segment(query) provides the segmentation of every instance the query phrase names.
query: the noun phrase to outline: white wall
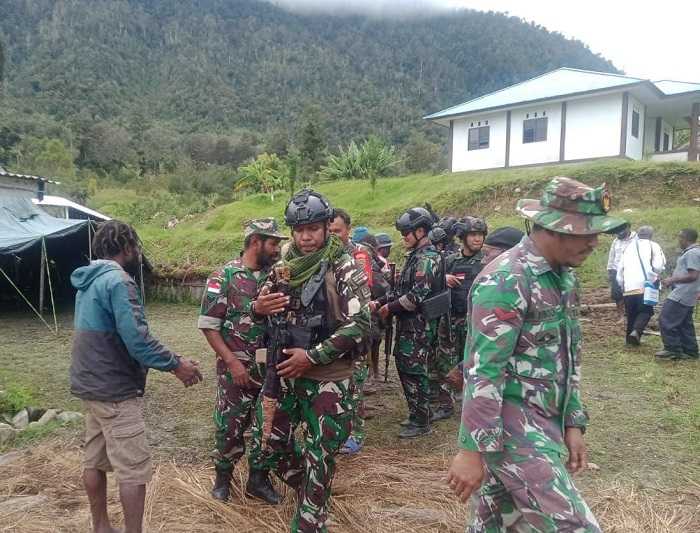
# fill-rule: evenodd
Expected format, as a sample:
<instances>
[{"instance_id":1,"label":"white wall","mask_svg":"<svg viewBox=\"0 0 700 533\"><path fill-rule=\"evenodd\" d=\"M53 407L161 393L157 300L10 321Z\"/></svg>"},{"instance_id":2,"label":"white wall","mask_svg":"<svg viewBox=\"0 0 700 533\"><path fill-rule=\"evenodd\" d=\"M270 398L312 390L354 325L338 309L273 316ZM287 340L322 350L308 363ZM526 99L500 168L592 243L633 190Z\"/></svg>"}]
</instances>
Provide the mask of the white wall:
<instances>
[{"instance_id":1,"label":"white wall","mask_svg":"<svg viewBox=\"0 0 700 533\"><path fill-rule=\"evenodd\" d=\"M646 137L644 143L645 147L644 148L645 154L650 154L657 153L655 149L655 143L656 125L657 117L649 117L645 124L646 132ZM670 123L662 119L658 154L664 151L663 137L666 132L669 136L669 140L668 151L673 150L673 128Z\"/></svg>"},{"instance_id":2,"label":"white wall","mask_svg":"<svg viewBox=\"0 0 700 533\"><path fill-rule=\"evenodd\" d=\"M510 166L535 164L559 161L560 151L561 121L561 101L553 104L549 103L538 106L512 110L511 119ZM523 144L523 122L528 118L540 118L544 116L548 117L547 132L547 137L545 141Z\"/></svg>"},{"instance_id":3,"label":"white wall","mask_svg":"<svg viewBox=\"0 0 700 533\"><path fill-rule=\"evenodd\" d=\"M494 113L464 119L454 120L452 154L452 172L461 171L505 167L506 135L506 111ZM490 139L488 148L468 151L468 131L473 123L476 128L480 122L483 127L487 121L490 128Z\"/></svg>"},{"instance_id":4,"label":"white wall","mask_svg":"<svg viewBox=\"0 0 700 533\"><path fill-rule=\"evenodd\" d=\"M598 96L567 101L565 144L565 160L573 160L590 158L619 156L620 150L622 93Z\"/></svg>"},{"instance_id":5,"label":"white wall","mask_svg":"<svg viewBox=\"0 0 700 533\"><path fill-rule=\"evenodd\" d=\"M645 121L644 154L651 154L655 152L655 139L656 117L645 117Z\"/></svg>"},{"instance_id":6,"label":"white wall","mask_svg":"<svg viewBox=\"0 0 700 533\"><path fill-rule=\"evenodd\" d=\"M640 160L643 158L643 135L645 120L645 112L643 104L631 95L628 97L627 121L626 144L626 151L625 155L631 159ZM638 137L632 137L632 119L633 111L637 111L640 117Z\"/></svg>"}]
</instances>

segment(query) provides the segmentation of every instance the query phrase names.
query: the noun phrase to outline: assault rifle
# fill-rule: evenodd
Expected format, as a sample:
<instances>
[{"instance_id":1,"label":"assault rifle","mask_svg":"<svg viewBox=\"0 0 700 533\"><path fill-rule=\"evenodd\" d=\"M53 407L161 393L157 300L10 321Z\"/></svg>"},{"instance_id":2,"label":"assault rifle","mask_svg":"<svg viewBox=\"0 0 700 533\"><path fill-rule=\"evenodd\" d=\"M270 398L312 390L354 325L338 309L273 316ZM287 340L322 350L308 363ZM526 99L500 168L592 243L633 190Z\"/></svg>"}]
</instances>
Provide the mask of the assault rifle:
<instances>
[{"instance_id":1,"label":"assault rifle","mask_svg":"<svg viewBox=\"0 0 700 533\"><path fill-rule=\"evenodd\" d=\"M384 373L384 383L388 382L388 372L393 341L394 326L393 325L393 317L390 316L386 325L384 343L385 364ZM388 296L388 301L390 301L394 298L396 279L396 263L391 262L387 265L389 266L390 280L389 279L390 290Z\"/></svg>"},{"instance_id":2,"label":"assault rifle","mask_svg":"<svg viewBox=\"0 0 700 533\"><path fill-rule=\"evenodd\" d=\"M265 446L271 434L273 420L280 394L281 380L277 373L277 365L285 360L283 350L288 347L290 340L286 312L267 317L269 327L266 360L266 371L263 389L262 409L263 413L263 431L262 445ZM288 267L280 266L275 268L277 282L274 288L277 293L289 294L289 286L290 272Z\"/></svg>"}]
</instances>

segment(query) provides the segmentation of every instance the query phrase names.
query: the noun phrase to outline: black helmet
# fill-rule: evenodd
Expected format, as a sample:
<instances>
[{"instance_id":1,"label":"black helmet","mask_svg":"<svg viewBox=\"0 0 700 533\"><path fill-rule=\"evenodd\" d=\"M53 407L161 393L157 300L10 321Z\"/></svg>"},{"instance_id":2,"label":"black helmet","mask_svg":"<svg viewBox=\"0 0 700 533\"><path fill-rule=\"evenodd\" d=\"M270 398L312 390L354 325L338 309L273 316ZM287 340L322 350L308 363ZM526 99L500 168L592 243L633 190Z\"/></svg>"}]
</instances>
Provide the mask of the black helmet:
<instances>
[{"instance_id":1,"label":"black helmet","mask_svg":"<svg viewBox=\"0 0 700 533\"><path fill-rule=\"evenodd\" d=\"M396 220L395 225L396 229L401 233L412 232L422 227L428 231L432 230L433 222L433 218L427 209L419 207L409 209L405 212Z\"/></svg>"},{"instance_id":2,"label":"black helmet","mask_svg":"<svg viewBox=\"0 0 700 533\"><path fill-rule=\"evenodd\" d=\"M384 233L377 233L375 236L378 245L377 247L378 249L386 247L390 247L393 246L393 243L390 236L388 234Z\"/></svg>"},{"instance_id":3,"label":"black helmet","mask_svg":"<svg viewBox=\"0 0 700 533\"><path fill-rule=\"evenodd\" d=\"M440 226L433 227L428 234L428 237L433 245L437 245L441 243L446 243L449 241L447 232Z\"/></svg>"},{"instance_id":4,"label":"black helmet","mask_svg":"<svg viewBox=\"0 0 700 533\"><path fill-rule=\"evenodd\" d=\"M322 195L310 189L304 189L293 196L286 208L284 217L286 225L293 227L296 226L329 220L334 217L334 210L326 198Z\"/></svg>"},{"instance_id":5,"label":"black helmet","mask_svg":"<svg viewBox=\"0 0 700 533\"><path fill-rule=\"evenodd\" d=\"M488 228L486 222L482 219L477 217L467 216L456 223L456 234L459 239L463 239L469 232L477 232L482 233L485 237L488 233Z\"/></svg>"},{"instance_id":6,"label":"black helmet","mask_svg":"<svg viewBox=\"0 0 700 533\"><path fill-rule=\"evenodd\" d=\"M447 236L447 238L452 239L455 235L457 220L455 217L447 216L449 217L444 217L439 220L438 226L444 230Z\"/></svg>"}]
</instances>

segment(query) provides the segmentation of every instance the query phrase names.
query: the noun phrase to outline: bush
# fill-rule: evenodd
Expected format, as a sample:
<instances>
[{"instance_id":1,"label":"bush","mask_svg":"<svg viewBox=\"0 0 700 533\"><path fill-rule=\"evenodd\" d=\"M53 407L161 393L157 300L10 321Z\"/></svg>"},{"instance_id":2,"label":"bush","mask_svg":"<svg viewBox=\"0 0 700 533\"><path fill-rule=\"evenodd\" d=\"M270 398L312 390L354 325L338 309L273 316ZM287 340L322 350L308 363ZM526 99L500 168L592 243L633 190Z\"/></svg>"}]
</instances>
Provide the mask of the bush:
<instances>
[{"instance_id":1,"label":"bush","mask_svg":"<svg viewBox=\"0 0 700 533\"><path fill-rule=\"evenodd\" d=\"M18 384L10 384L4 392L0 393L0 413L9 413L14 414L26 407L34 403L34 397L30 390Z\"/></svg>"}]
</instances>

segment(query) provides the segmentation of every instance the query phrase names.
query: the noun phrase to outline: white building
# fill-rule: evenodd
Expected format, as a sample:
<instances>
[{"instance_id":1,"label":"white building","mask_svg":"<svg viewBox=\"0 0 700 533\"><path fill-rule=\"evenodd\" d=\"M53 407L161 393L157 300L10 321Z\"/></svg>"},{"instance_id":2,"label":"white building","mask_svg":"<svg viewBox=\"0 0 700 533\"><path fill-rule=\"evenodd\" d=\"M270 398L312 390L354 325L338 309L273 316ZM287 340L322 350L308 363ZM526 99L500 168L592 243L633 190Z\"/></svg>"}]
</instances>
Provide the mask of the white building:
<instances>
[{"instance_id":1,"label":"white building","mask_svg":"<svg viewBox=\"0 0 700 533\"><path fill-rule=\"evenodd\" d=\"M430 115L423 118L449 128L449 158L451 171L514 167L589 160L614 157L638 160L644 159L697 161L699 150L700 84L664 80L655 82L627 76L565 68L564 67ZM687 130L686 141L673 146L679 130Z\"/></svg>"}]
</instances>

